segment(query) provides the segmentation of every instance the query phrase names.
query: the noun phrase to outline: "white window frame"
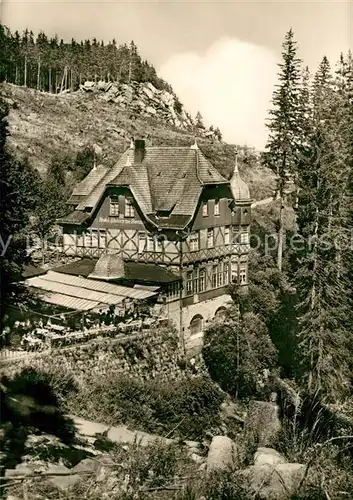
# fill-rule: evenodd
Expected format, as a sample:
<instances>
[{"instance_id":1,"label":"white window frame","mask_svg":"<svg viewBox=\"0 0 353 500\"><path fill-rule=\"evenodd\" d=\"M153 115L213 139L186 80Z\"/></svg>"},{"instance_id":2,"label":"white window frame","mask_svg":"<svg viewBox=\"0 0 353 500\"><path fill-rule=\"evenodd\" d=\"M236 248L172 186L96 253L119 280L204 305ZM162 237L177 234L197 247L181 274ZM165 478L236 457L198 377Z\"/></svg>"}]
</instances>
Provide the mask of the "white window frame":
<instances>
[{"instance_id":1,"label":"white window frame","mask_svg":"<svg viewBox=\"0 0 353 500\"><path fill-rule=\"evenodd\" d=\"M155 240L155 251L161 253L165 250L164 249L163 240L158 238L158 235Z\"/></svg>"},{"instance_id":2,"label":"white window frame","mask_svg":"<svg viewBox=\"0 0 353 500\"><path fill-rule=\"evenodd\" d=\"M194 251L198 251L199 249L199 233L197 232L193 232L195 233L191 233L189 237L189 247L191 252Z\"/></svg>"},{"instance_id":3,"label":"white window frame","mask_svg":"<svg viewBox=\"0 0 353 500\"><path fill-rule=\"evenodd\" d=\"M208 202L203 202L202 205L202 216L204 217L208 217Z\"/></svg>"},{"instance_id":4,"label":"white window frame","mask_svg":"<svg viewBox=\"0 0 353 500\"><path fill-rule=\"evenodd\" d=\"M219 216L220 214L220 202L219 200L215 200L214 207L214 214L215 216Z\"/></svg>"},{"instance_id":5,"label":"white window frame","mask_svg":"<svg viewBox=\"0 0 353 500\"><path fill-rule=\"evenodd\" d=\"M202 269L199 269L198 280L199 278L199 287L198 285L199 293L200 293L206 290L206 271L204 268L200 268Z\"/></svg>"},{"instance_id":6,"label":"white window frame","mask_svg":"<svg viewBox=\"0 0 353 500\"><path fill-rule=\"evenodd\" d=\"M187 271L186 276L186 295L192 295L193 293L193 272L191 271Z\"/></svg>"},{"instance_id":7,"label":"white window frame","mask_svg":"<svg viewBox=\"0 0 353 500\"><path fill-rule=\"evenodd\" d=\"M247 232L242 232L240 235L240 243L243 244L249 244L249 233Z\"/></svg>"},{"instance_id":8,"label":"white window frame","mask_svg":"<svg viewBox=\"0 0 353 500\"><path fill-rule=\"evenodd\" d=\"M99 229L99 248L106 248L107 246L107 234L105 229L101 229L100 231Z\"/></svg>"},{"instance_id":9,"label":"white window frame","mask_svg":"<svg viewBox=\"0 0 353 500\"><path fill-rule=\"evenodd\" d=\"M124 214L125 218L134 218L135 216L135 212L132 200L125 198L125 207Z\"/></svg>"},{"instance_id":10,"label":"white window frame","mask_svg":"<svg viewBox=\"0 0 353 500\"><path fill-rule=\"evenodd\" d=\"M97 229L92 229L90 230L91 236L91 245L89 245L93 248L99 248L99 230Z\"/></svg>"},{"instance_id":11,"label":"white window frame","mask_svg":"<svg viewBox=\"0 0 353 500\"><path fill-rule=\"evenodd\" d=\"M147 235L147 251L152 252L156 251L155 250L155 243L154 236L152 235Z\"/></svg>"},{"instance_id":12,"label":"white window frame","mask_svg":"<svg viewBox=\"0 0 353 500\"><path fill-rule=\"evenodd\" d=\"M207 248L214 248L214 230L213 228L209 228L208 230L207 228ZM210 243L210 239L212 240L211 245ZM210 237L211 235L211 239Z\"/></svg>"},{"instance_id":13,"label":"white window frame","mask_svg":"<svg viewBox=\"0 0 353 500\"><path fill-rule=\"evenodd\" d=\"M230 226L225 226L224 231L224 243L225 245L229 245L230 243Z\"/></svg>"},{"instance_id":14,"label":"white window frame","mask_svg":"<svg viewBox=\"0 0 353 500\"><path fill-rule=\"evenodd\" d=\"M231 261L231 281L234 283L238 283L238 262Z\"/></svg>"},{"instance_id":15,"label":"white window frame","mask_svg":"<svg viewBox=\"0 0 353 500\"><path fill-rule=\"evenodd\" d=\"M109 215L112 217L119 217L120 213L120 211L119 198L116 196L111 196L110 199Z\"/></svg>"},{"instance_id":16,"label":"white window frame","mask_svg":"<svg viewBox=\"0 0 353 500\"><path fill-rule=\"evenodd\" d=\"M246 285L247 283L247 267L245 266L240 265L239 274L239 281L240 285Z\"/></svg>"}]
</instances>

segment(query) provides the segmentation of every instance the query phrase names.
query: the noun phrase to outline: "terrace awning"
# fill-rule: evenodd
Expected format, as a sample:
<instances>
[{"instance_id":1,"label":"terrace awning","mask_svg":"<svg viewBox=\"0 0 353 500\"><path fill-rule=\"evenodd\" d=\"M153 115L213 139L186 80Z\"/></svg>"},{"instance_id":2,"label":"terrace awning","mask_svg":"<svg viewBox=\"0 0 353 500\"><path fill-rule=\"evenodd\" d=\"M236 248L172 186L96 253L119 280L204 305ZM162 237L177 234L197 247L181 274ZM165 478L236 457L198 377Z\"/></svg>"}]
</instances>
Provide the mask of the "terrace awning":
<instances>
[{"instance_id":1,"label":"terrace awning","mask_svg":"<svg viewBox=\"0 0 353 500\"><path fill-rule=\"evenodd\" d=\"M125 299L143 300L157 295L157 292L149 290L139 289L108 283L101 281L64 274L53 271L49 271L41 276L32 277L25 280L25 284L30 287L40 290L40 297L43 301L72 309L84 311L122 304Z\"/></svg>"}]
</instances>

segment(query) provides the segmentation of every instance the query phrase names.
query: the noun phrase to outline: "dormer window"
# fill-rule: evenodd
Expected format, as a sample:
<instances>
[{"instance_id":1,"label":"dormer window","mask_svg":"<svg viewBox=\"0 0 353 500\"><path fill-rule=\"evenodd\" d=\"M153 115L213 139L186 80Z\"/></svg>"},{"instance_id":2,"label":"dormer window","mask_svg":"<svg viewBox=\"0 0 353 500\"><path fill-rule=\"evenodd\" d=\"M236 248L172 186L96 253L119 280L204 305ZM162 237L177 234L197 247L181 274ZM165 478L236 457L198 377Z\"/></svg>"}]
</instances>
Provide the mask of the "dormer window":
<instances>
[{"instance_id":1,"label":"dormer window","mask_svg":"<svg viewBox=\"0 0 353 500\"><path fill-rule=\"evenodd\" d=\"M110 216L114 217L118 217L120 212L119 209L119 201L118 197L111 197L110 200Z\"/></svg>"},{"instance_id":2,"label":"dormer window","mask_svg":"<svg viewBox=\"0 0 353 500\"><path fill-rule=\"evenodd\" d=\"M125 199L125 217L128 218L133 218L135 214L134 213L134 208L131 201L127 199Z\"/></svg>"},{"instance_id":3,"label":"dormer window","mask_svg":"<svg viewBox=\"0 0 353 500\"><path fill-rule=\"evenodd\" d=\"M208 203L206 202L205 201L202 205L202 215L203 217L207 217L208 215Z\"/></svg>"},{"instance_id":4,"label":"dormer window","mask_svg":"<svg viewBox=\"0 0 353 500\"><path fill-rule=\"evenodd\" d=\"M216 200L214 206L214 214L215 216L219 216L220 214L220 204L219 200Z\"/></svg>"}]
</instances>

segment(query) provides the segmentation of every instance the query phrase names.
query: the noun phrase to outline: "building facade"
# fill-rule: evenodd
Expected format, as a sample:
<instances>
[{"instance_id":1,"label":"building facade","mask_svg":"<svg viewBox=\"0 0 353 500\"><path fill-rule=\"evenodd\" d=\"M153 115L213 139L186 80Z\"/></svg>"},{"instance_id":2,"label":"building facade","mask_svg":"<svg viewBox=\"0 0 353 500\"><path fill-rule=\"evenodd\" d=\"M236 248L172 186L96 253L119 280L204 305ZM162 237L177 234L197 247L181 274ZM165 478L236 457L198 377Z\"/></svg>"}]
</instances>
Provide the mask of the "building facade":
<instances>
[{"instance_id":1,"label":"building facade","mask_svg":"<svg viewBox=\"0 0 353 500\"><path fill-rule=\"evenodd\" d=\"M247 283L251 212L251 202L248 187L241 178L236 164L231 180L227 180L210 164L196 144L190 147L146 147L144 141L135 141L122 155L116 164L110 168L100 166L93 169L83 181L77 185L69 201L73 211L59 221L63 229L63 244L65 254L98 260L91 276L100 279L116 281L130 279L142 285L160 284L166 315L176 326L185 345L197 344L202 337L202 332L209 321L226 308L230 298L227 292L228 285L235 281L246 288ZM134 266L136 271L133 279L130 270ZM152 279L147 269L154 269ZM167 272L169 279L162 279Z\"/></svg>"}]
</instances>

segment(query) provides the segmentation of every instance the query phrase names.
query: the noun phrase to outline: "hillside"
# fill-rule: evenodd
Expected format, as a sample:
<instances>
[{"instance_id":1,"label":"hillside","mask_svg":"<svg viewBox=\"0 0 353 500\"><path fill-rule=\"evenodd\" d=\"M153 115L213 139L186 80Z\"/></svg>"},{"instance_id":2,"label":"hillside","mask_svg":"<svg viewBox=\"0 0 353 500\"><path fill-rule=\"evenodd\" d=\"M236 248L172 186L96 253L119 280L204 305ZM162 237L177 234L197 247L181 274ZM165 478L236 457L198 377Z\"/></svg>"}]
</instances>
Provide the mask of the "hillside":
<instances>
[{"instance_id":1,"label":"hillside","mask_svg":"<svg viewBox=\"0 0 353 500\"><path fill-rule=\"evenodd\" d=\"M191 145L194 140L194 128L187 113L175 111L175 97L166 90L157 90L149 83L114 84L113 88L108 84L100 85L86 83L80 90L55 94L39 91L10 84L3 84L1 92L10 106L9 121L10 136L9 143L19 157L26 156L40 172L44 173L54 155L75 155L86 147L96 145L102 152L99 161L108 165L113 164L119 155L129 143L131 137L144 137L150 145ZM239 164L242 175L249 185L253 199L261 199L270 196L273 191L273 173L261 166L258 153L249 148L240 148ZM229 178L234 160L235 146L220 142L214 135L205 129L196 128L199 147L221 173Z\"/></svg>"}]
</instances>

